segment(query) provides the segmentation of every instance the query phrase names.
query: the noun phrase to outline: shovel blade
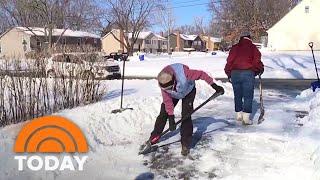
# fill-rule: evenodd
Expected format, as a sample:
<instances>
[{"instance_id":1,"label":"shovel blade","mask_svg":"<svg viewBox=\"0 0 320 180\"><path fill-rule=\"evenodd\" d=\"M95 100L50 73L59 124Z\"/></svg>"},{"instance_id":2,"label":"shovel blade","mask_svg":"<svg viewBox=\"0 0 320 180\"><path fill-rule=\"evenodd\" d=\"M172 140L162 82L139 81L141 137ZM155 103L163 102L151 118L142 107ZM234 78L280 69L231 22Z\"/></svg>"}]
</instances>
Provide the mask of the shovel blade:
<instances>
[{"instance_id":1,"label":"shovel blade","mask_svg":"<svg viewBox=\"0 0 320 180\"><path fill-rule=\"evenodd\" d=\"M156 151L158 148L158 146L157 145L153 145L152 147L151 143L147 142L145 144L141 145L139 149L139 153L137 154L141 155L139 154L145 155L152 152Z\"/></svg>"},{"instance_id":2,"label":"shovel blade","mask_svg":"<svg viewBox=\"0 0 320 180\"><path fill-rule=\"evenodd\" d=\"M313 92L315 92L317 88L318 89L319 88L320 90L320 81L314 81L316 82L312 82L311 85Z\"/></svg>"},{"instance_id":3,"label":"shovel blade","mask_svg":"<svg viewBox=\"0 0 320 180\"><path fill-rule=\"evenodd\" d=\"M111 111L111 113L115 114L120 113L121 113L126 110L133 110L133 108L119 108L121 109L116 109Z\"/></svg>"}]
</instances>

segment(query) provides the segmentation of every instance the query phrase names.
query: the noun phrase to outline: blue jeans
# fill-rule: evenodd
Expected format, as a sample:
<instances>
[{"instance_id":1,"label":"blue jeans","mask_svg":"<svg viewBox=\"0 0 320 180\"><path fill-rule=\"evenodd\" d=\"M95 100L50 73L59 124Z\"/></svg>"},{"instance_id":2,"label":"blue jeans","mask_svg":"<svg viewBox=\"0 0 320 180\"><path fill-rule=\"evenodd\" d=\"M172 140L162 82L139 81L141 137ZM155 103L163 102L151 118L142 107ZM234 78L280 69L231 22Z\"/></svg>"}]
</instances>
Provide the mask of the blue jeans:
<instances>
[{"instance_id":1,"label":"blue jeans","mask_svg":"<svg viewBox=\"0 0 320 180\"><path fill-rule=\"evenodd\" d=\"M254 87L255 75L253 71L249 70L233 70L231 74L231 79L234 92L235 111L238 112L242 111L247 113L251 113L252 111L252 105L254 94Z\"/></svg>"}]
</instances>

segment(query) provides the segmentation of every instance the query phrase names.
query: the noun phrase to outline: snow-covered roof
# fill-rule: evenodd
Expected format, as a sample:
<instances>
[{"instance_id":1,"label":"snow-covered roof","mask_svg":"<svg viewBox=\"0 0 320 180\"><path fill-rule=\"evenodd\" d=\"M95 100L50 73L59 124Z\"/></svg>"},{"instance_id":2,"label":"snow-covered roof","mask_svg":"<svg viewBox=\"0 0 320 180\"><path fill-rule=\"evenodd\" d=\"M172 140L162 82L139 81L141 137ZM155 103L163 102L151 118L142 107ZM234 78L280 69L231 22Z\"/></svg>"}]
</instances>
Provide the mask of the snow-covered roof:
<instances>
[{"instance_id":1,"label":"snow-covered roof","mask_svg":"<svg viewBox=\"0 0 320 180\"><path fill-rule=\"evenodd\" d=\"M95 38L99 38L101 37L95 34L83 31L75 31L68 29L65 32L65 29L53 29L53 36L61 36L62 32L64 37L88 37ZM32 35L41 36L45 36L45 32L44 28L34 27L28 27L30 28L22 27L14 27L17 29L22 31L27 34Z\"/></svg>"},{"instance_id":2,"label":"snow-covered roof","mask_svg":"<svg viewBox=\"0 0 320 180\"><path fill-rule=\"evenodd\" d=\"M154 34L157 38L162 40L166 40L167 39L161 36L162 35Z\"/></svg>"},{"instance_id":3,"label":"snow-covered roof","mask_svg":"<svg viewBox=\"0 0 320 180\"><path fill-rule=\"evenodd\" d=\"M222 38L219 38L210 36L210 41L214 43L218 43L221 42ZM208 41L208 36L203 36L203 40Z\"/></svg>"},{"instance_id":4,"label":"snow-covered roof","mask_svg":"<svg viewBox=\"0 0 320 180\"><path fill-rule=\"evenodd\" d=\"M221 42L222 40L222 38L211 37L210 40L213 42Z\"/></svg>"},{"instance_id":5,"label":"snow-covered roof","mask_svg":"<svg viewBox=\"0 0 320 180\"><path fill-rule=\"evenodd\" d=\"M107 37L112 33L117 33L121 31L118 29L112 29L111 31L104 35L101 39L103 39Z\"/></svg>"},{"instance_id":6,"label":"snow-covered roof","mask_svg":"<svg viewBox=\"0 0 320 180\"><path fill-rule=\"evenodd\" d=\"M192 35L180 34L180 37L185 40L195 41L194 40L199 36L197 35Z\"/></svg>"},{"instance_id":7,"label":"snow-covered roof","mask_svg":"<svg viewBox=\"0 0 320 180\"><path fill-rule=\"evenodd\" d=\"M150 31L145 31L147 32L140 32L138 36L138 39L146 39L149 35L154 34ZM132 37L132 33L128 33L129 38L131 38Z\"/></svg>"}]
</instances>

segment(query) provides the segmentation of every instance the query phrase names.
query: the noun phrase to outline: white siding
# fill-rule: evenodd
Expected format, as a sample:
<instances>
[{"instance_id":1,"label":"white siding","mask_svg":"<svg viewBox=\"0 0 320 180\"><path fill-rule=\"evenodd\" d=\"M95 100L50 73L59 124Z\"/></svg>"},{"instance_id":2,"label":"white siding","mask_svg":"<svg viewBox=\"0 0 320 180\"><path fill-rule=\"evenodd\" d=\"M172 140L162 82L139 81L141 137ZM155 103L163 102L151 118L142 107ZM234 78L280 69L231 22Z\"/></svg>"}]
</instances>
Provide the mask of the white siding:
<instances>
[{"instance_id":1,"label":"white siding","mask_svg":"<svg viewBox=\"0 0 320 180\"><path fill-rule=\"evenodd\" d=\"M314 48L320 50L320 25L319 21L320 17L320 0L304 0L293 9L282 19L278 23L268 30L268 47L273 50L279 50L277 51L286 50L308 50L310 49L308 45L309 42L314 42Z\"/></svg>"},{"instance_id":2,"label":"white siding","mask_svg":"<svg viewBox=\"0 0 320 180\"><path fill-rule=\"evenodd\" d=\"M24 58L26 52L30 52L31 51L30 46L30 35L28 35L22 31L15 28L12 29L4 34L0 39L1 47L1 56L12 57L19 57ZM23 40L25 40L26 45L23 45Z\"/></svg>"}]
</instances>

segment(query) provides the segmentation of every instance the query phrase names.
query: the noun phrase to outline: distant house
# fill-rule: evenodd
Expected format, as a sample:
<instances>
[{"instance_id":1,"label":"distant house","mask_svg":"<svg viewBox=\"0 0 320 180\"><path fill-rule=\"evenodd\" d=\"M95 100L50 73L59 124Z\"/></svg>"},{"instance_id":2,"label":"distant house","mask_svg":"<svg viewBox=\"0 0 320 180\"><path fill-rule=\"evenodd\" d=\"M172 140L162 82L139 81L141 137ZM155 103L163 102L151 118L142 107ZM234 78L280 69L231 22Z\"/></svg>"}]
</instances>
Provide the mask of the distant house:
<instances>
[{"instance_id":1,"label":"distant house","mask_svg":"<svg viewBox=\"0 0 320 180\"><path fill-rule=\"evenodd\" d=\"M303 0L295 7L285 16L281 20L268 30L268 48L279 51L288 50L292 51L295 50L309 50L308 43L312 41L316 49L320 50L320 25L319 21L320 13L320 0Z\"/></svg>"},{"instance_id":2,"label":"distant house","mask_svg":"<svg viewBox=\"0 0 320 180\"><path fill-rule=\"evenodd\" d=\"M201 39L199 35L191 35L181 34L178 32L176 33L171 33L169 37L170 39L170 48L175 51L193 51L191 50L198 51L203 51L206 49L205 44L205 42Z\"/></svg>"},{"instance_id":3,"label":"distant house","mask_svg":"<svg viewBox=\"0 0 320 180\"><path fill-rule=\"evenodd\" d=\"M117 40L119 40L125 43L126 42L124 38L124 33L119 30L115 29L114 29L110 31L110 32L103 36L101 40L102 44L102 48L103 52L107 53L108 54L116 52L119 53L127 52L128 51L124 48L126 47Z\"/></svg>"},{"instance_id":4,"label":"distant house","mask_svg":"<svg viewBox=\"0 0 320 180\"><path fill-rule=\"evenodd\" d=\"M146 31L148 32L140 32L138 36L138 38L134 45L133 50L135 52L143 52L152 53L163 52L167 50L167 39L150 31ZM131 42L132 33L120 33L120 30L118 30L114 29L113 31L112 29L113 36L110 32L103 37L102 40L102 48L104 52L108 54L114 52L127 52L127 51L124 45L117 40L119 40L124 42L125 44L125 36L128 35L130 39L129 39Z\"/></svg>"},{"instance_id":5,"label":"distant house","mask_svg":"<svg viewBox=\"0 0 320 180\"><path fill-rule=\"evenodd\" d=\"M136 42L134 45L134 52L138 52L136 51L143 52L152 53L163 52L167 50L167 39L159 35L155 34L150 31L147 32L140 32L140 33ZM129 38L133 35L130 33L128 34Z\"/></svg>"},{"instance_id":6,"label":"distant house","mask_svg":"<svg viewBox=\"0 0 320 180\"><path fill-rule=\"evenodd\" d=\"M221 49L220 48L221 40L221 38L219 38L208 36L201 36L201 39L205 42L205 46L208 51L212 51Z\"/></svg>"},{"instance_id":7,"label":"distant house","mask_svg":"<svg viewBox=\"0 0 320 180\"><path fill-rule=\"evenodd\" d=\"M22 27L14 27L3 33L0 37L0 55L8 57L24 57L27 53L39 51L43 50L44 48L48 46L46 35L44 35L49 33L45 32L44 28L38 28L34 27L30 28ZM92 50L101 51L101 42L99 36L91 33L80 31L75 31L68 29L53 29L52 37L52 41L55 47L54 51L59 52L68 49L68 51L87 51L89 47Z\"/></svg>"}]
</instances>

